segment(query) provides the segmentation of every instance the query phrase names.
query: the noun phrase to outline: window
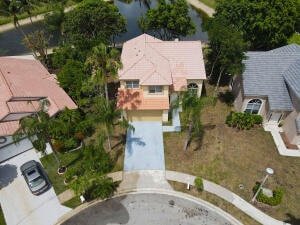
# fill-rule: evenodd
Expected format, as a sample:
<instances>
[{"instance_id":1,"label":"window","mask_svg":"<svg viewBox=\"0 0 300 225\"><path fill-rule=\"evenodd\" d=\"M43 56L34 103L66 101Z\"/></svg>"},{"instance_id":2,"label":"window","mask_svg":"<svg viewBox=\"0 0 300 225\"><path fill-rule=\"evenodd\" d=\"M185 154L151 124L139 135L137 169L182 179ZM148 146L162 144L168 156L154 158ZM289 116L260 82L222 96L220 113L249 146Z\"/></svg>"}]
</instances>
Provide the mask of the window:
<instances>
[{"instance_id":1,"label":"window","mask_svg":"<svg viewBox=\"0 0 300 225\"><path fill-rule=\"evenodd\" d=\"M130 81L126 81L126 89L135 89L139 88L139 82L137 79L136 81L132 80Z\"/></svg>"},{"instance_id":2,"label":"window","mask_svg":"<svg viewBox=\"0 0 300 225\"><path fill-rule=\"evenodd\" d=\"M253 99L249 101L245 110L245 112L252 114L258 114L259 111L262 103L263 102L259 99Z\"/></svg>"},{"instance_id":3,"label":"window","mask_svg":"<svg viewBox=\"0 0 300 225\"><path fill-rule=\"evenodd\" d=\"M192 95L197 95L198 91L198 85L195 83L192 83L188 84L188 89L189 93L194 94Z\"/></svg>"},{"instance_id":4,"label":"window","mask_svg":"<svg viewBox=\"0 0 300 225\"><path fill-rule=\"evenodd\" d=\"M149 86L149 93L162 93L162 86Z\"/></svg>"}]
</instances>

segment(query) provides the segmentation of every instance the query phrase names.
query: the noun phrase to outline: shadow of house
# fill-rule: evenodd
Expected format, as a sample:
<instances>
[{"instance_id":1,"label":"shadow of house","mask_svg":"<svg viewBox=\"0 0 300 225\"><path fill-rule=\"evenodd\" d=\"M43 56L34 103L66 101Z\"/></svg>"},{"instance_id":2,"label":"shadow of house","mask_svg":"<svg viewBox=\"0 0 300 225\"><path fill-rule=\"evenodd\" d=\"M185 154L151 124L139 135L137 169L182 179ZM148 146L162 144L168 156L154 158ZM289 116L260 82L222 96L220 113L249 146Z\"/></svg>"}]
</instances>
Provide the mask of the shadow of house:
<instances>
[{"instance_id":1,"label":"shadow of house","mask_svg":"<svg viewBox=\"0 0 300 225\"><path fill-rule=\"evenodd\" d=\"M0 165L0 189L1 189L7 186L14 181L15 178L17 178L18 173L17 171L17 167L15 165L7 164L3 164L5 165Z\"/></svg>"}]
</instances>

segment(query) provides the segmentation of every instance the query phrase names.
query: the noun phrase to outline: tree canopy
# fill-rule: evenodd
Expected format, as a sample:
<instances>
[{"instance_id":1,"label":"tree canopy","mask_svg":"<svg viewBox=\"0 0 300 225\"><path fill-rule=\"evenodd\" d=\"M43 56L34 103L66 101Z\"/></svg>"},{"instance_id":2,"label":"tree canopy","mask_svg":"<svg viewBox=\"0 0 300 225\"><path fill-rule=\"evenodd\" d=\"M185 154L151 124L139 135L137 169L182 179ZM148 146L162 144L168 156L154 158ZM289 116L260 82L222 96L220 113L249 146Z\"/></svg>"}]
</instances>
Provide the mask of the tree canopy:
<instances>
[{"instance_id":1,"label":"tree canopy","mask_svg":"<svg viewBox=\"0 0 300 225\"><path fill-rule=\"evenodd\" d=\"M210 41L208 45L208 52L206 56L208 60L210 68L210 75L207 77L211 80L215 80L217 84L215 94L217 90L221 77L224 73L235 74L241 74L243 67L242 60L245 59L245 53L250 44L244 41L242 34L236 27L230 24L223 18L219 17L214 18L210 19L206 22L204 27L208 32L208 34ZM215 71L218 71L219 76L215 76Z\"/></svg>"},{"instance_id":2,"label":"tree canopy","mask_svg":"<svg viewBox=\"0 0 300 225\"><path fill-rule=\"evenodd\" d=\"M242 32L245 40L251 42L251 50L266 50L271 49L285 45L287 43L287 39L293 34L295 30L296 22L299 21L299 16L300 12L296 10L299 9L299 1L295 0L274 0L270 1L260 0L246 0L242 1L238 0L218 0L214 16L216 18L220 17L223 18Z\"/></svg>"},{"instance_id":3,"label":"tree canopy","mask_svg":"<svg viewBox=\"0 0 300 225\"><path fill-rule=\"evenodd\" d=\"M153 8L147 11L146 16L139 18L139 24L140 28L144 31L152 31L158 35L159 35L161 39L165 40L169 40L193 34L196 32L196 27L188 13L188 6L185 0L177 0L172 3L168 3L164 0L159 0L157 8Z\"/></svg>"},{"instance_id":4,"label":"tree canopy","mask_svg":"<svg viewBox=\"0 0 300 225\"><path fill-rule=\"evenodd\" d=\"M87 48L94 46L100 42L108 44L112 38L125 31L126 29L126 21L124 17L119 13L118 8L114 5L104 1L92 0L85 0L77 5L75 9L69 12L65 16L65 20L62 25L63 34L66 42L68 42L72 44L86 49Z\"/></svg>"}]
</instances>

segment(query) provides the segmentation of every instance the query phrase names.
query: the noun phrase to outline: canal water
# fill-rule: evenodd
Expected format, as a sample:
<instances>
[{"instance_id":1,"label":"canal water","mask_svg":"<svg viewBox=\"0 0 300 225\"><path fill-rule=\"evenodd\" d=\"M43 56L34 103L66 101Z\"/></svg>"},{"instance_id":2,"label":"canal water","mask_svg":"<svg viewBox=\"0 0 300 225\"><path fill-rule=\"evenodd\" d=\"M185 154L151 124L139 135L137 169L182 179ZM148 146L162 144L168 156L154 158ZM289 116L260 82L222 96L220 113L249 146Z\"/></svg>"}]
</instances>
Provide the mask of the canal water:
<instances>
[{"instance_id":1,"label":"canal water","mask_svg":"<svg viewBox=\"0 0 300 225\"><path fill-rule=\"evenodd\" d=\"M115 38L115 42L123 42L130 39L142 34L142 33L138 26L137 19L147 11L149 6L152 8L158 4L155 0L133 0L129 2L125 0L115 0L114 3L119 9L120 13L126 18L127 22L127 32ZM0 34L0 56L20 55L32 52L22 44L23 37L20 31L15 29L13 29L6 32ZM191 7L189 9L189 14L194 22L197 28L196 34L183 38L183 40L200 40L203 42L207 42L208 38L207 33L202 31L201 25L203 20L203 15ZM38 29L43 29L43 25L41 21L33 24L29 24L22 27L25 33L31 33ZM52 38L50 40L50 47L54 47L57 46L59 38L59 33L55 33L51 34ZM148 1L150 4L147 6L143 1Z\"/></svg>"}]
</instances>

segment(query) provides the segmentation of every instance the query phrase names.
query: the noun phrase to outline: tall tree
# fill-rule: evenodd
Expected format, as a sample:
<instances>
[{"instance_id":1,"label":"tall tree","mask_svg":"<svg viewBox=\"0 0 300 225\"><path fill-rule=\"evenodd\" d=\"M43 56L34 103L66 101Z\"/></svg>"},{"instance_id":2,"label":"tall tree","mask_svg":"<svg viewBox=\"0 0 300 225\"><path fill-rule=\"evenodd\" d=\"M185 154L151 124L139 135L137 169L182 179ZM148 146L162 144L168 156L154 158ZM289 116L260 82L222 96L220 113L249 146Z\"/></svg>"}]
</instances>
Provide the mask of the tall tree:
<instances>
[{"instance_id":1,"label":"tall tree","mask_svg":"<svg viewBox=\"0 0 300 225\"><path fill-rule=\"evenodd\" d=\"M84 63L81 62L76 60L71 59L67 59L66 63L65 64L61 69L57 76L57 78L59 82L59 84L78 105L81 106L85 104L85 102L84 98L89 96L84 96L84 94L82 91L82 86L84 81L88 79L88 75L85 72L84 67Z\"/></svg>"},{"instance_id":2,"label":"tall tree","mask_svg":"<svg viewBox=\"0 0 300 225\"><path fill-rule=\"evenodd\" d=\"M294 33L296 21L299 20L299 7L296 6L300 4L298 0L274 0L270 1L260 0L246 0L242 1L238 0L218 0L214 16L216 18L220 17L225 19L243 33L244 39L250 42L252 50L266 50L271 49L285 45L287 43L287 39Z\"/></svg>"},{"instance_id":3,"label":"tall tree","mask_svg":"<svg viewBox=\"0 0 300 225\"><path fill-rule=\"evenodd\" d=\"M43 63L47 63L48 58L47 49L49 45L49 41L50 37L48 39L46 36L44 31L42 30L37 30L32 33L27 35L26 38L23 39L23 44L34 52L35 57L36 56L39 54L42 58Z\"/></svg>"},{"instance_id":4,"label":"tall tree","mask_svg":"<svg viewBox=\"0 0 300 225\"><path fill-rule=\"evenodd\" d=\"M94 80L101 85L104 85L104 88L106 100L107 104L109 100L108 89L108 78L112 78L113 79L117 78L118 68L119 70L122 66L122 65L119 59L120 55L120 52L116 49L107 47L105 44L101 43L100 45L93 47L91 55L87 58L86 63L86 65L88 69L91 73Z\"/></svg>"},{"instance_id":5,"label":"tall tree","mask_svg":"<svg viewBox=\"0 0 300 225\"><path fill-rule=\"evenodd\" d=\"M48 114L43 110L39 110L35 115L31 116L24 117L20 120L19 125L19 129L14 133L13 138L15 142L17 142L25 135L33 144L33 145L38 151L45 152L46 148L46 143L48 143L52 146L51 139L52 121ZM54 148L52 148L54 156L57 162L59 168L61 168L61 161L59 158L58 154Z\"/></svg>"},{"instance_id":6,"label":"tall tree","mask_svg":"<svg viewBox=\"0 0 300 225\"><path fill-rule=\"evenodd\" d=\"M207 57L208 61L211 66L210 75L208 76L209 80L214 74L216 67L218 72L218 73L214 95L216 96L219 85L221 78L224 73L231 74L236 74L238 75L242 73L243 67L242 60L245 59L245 51L248 49L249 45L248 43L244 41L242 34L237 28L230 24L226 22L225 18L223 18L219 17L212 18L207 21L204 27L207 29L210 41L208 45L208 50Z\"/></svg>"},{"instance_id":7,"label":"tall tree","mask_svg":"<svg viewBox=\"0 0 300 225\"><path fill-rule=\"evenodd\" d=\"M183 150L187 150L188 147L193 137L198 136L200 135L202 131L202 127L200 117L200 112L204 105L210 105L214 104L215 100L215 98L202 97L200 98L194 93L191 91L186 91L188 92L184 92L180 93L179 98L172 104L172 108L176 108L180 106L181 106L183 110L182 115L182 123L183 125L186 129L186 138L184 143Z\"/></svg>"},{"instance_id":8,"label":"tall tree","mask_svg":"<svg viewBox=\"0 0 300 225\"><path fill-rule=\"evenodd\" d=\"M96 122L99 122L105 125L105 130L107 138L107 142L108 144L109 150L112 150L111 142L110 138L113 128L113 126L116 120L120 115L120 111L115 109L115 105L113 101L111 101L107 102L105 99L100 97L96 103L94 107L95 107L96 113L95 118Z\"/></svg>"},{"instance_id":9,"label":"tall tree","mask_svg":"<svg viewBox=\"0 0 300 225\"><path fill-rule=\"evenodd\" d=\"M79 4L71 11L65 14L65 20L62 26L65 39L65 41L84 49L92 47L101 42L108 44L113 37L120 34L126 30L126 23L125 19L119 12L118 8L114 5L105 1L91 0L85 0Z\"/></svg>"},{"instance_id":10,"label":"tall tree","mask_svg":"<svg viewBox=\"0 0 300 225\"><path fill-rule=\"evenodd\" d=\"M185 0L177 0L172 3L168 3L164 0L159 0L157 8L153 8L147 11L146 16L139 19L139 26L142 31L151 31L155 32L155 34L159 35L161 39L166 40L170 40L176 38L184 37L188 35L194 34L196 31L196 27L188 13L188 6Z\"/></svg>"}]
</instances>

